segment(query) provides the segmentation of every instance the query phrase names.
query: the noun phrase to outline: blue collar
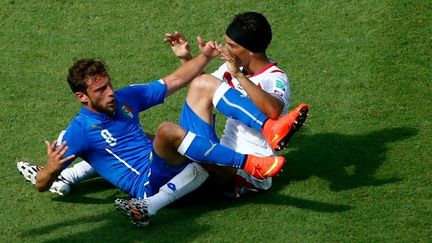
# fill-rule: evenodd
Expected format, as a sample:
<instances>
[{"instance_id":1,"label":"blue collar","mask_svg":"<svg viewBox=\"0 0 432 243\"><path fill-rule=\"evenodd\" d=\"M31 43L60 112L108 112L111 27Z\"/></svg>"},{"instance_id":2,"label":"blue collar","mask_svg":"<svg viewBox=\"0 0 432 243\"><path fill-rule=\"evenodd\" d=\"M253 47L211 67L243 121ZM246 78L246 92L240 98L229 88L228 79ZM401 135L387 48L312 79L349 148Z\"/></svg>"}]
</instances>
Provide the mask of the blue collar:
<instances>
[{"instance_id":1,"label":"blue collar","mask_svg":"<svg viewBox=\"0 0 432 243\"><path fill-rule=\"evenodd\" d=\"M82 105L79 113L84 115L87 116L91 117L98 120L104 121L105 120L109 120L113 118L108 115L103 113L98 113L91 111L86 107Z\"/></svg>"}]
</instances>

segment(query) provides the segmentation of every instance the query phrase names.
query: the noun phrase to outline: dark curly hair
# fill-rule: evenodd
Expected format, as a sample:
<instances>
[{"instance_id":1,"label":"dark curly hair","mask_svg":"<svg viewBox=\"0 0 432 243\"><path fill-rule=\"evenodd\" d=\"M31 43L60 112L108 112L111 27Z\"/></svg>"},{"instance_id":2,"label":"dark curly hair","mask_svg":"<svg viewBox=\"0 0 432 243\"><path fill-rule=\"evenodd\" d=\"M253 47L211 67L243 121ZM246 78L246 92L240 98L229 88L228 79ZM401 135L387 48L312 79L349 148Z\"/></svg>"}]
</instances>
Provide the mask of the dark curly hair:
<instances>
[{"instance_id":1,"label":"dark curly hair","mask_svg":"<svg viewBox=\"0 0 432 243\"><path fill-rule=\"evenodd\" d=\"M69 72L67 77L67 81L70 87L73 92L81 92L86 93L87 86L86 81L89 78L96 75L106 76L109 77L108 72L108 68L106 64L102 61L94 59L82 59L75 62L73 66L69 70Z\"/></svg>"}]
</instances>

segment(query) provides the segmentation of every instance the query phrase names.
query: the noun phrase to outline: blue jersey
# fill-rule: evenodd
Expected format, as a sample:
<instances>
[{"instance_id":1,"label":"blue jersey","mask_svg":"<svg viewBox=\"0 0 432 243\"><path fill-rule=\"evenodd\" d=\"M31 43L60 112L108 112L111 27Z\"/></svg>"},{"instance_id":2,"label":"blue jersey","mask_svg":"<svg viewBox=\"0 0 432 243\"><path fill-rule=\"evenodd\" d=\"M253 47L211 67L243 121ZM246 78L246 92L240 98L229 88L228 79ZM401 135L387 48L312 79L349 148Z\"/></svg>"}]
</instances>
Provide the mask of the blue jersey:
<instances>
[{"instance_id":1,"label":"blue jersey","mask_svg":"<svg viewBox=\"0 0 432 243\"><path fill-rule=\"evenodd\" d=\"M130 196L140 198L144 195L145 189L145 184L149 179L149 170L152 153L152 142L145 134L140 124L138 113L159 104L163 103L168 87L159 80L144 84L134 85L115 91L116 101L116 109L113 117L110 117L105 114L95 113L83 107L66 129L61 141L66 141L69 148L64 157L72 154L85 160L103 177L111 183L129 194ZM70 160L66 166L73 162Z\"/></svg>"}]
</instances>

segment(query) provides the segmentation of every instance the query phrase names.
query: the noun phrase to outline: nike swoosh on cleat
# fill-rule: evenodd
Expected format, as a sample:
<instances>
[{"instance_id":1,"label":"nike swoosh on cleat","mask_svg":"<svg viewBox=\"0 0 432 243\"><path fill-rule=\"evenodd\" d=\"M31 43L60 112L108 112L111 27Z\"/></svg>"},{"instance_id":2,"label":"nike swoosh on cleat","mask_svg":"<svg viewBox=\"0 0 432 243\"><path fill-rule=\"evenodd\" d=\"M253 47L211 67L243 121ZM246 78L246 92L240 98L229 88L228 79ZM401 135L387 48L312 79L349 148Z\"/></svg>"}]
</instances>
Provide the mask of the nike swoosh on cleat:
<instances>
[{"instance_id":1,"label":"nike swoosh on cleat","mask_svg":"<svg viewBox=\"0 0 432 243\"><path fill-rule=\"evenodd\" d=\"M277 133L271 141L271 143L272 143L278 139L279 135Z\"/></svg>"},{"instance_id":2,"label":"nike swoosh on cleat","mask_svg":"<svg viewBox=\"0 0 432 243\"><path fill-rule=\"evenodd\" d=\"M273 164L263 175L265 176L273 170L279 163L279 159L277 157L275 161Z\"/></svg>"}]
</instances>

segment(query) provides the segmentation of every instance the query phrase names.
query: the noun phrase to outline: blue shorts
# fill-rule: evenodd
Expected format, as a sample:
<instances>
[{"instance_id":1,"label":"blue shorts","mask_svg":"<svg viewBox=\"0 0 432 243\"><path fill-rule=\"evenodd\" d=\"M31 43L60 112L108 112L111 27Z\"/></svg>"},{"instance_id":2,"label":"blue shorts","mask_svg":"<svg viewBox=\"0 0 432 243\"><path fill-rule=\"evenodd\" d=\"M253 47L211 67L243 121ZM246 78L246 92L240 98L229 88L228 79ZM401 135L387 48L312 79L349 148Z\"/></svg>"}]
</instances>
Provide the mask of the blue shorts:
<instances>
[{"instance_id":1,"label":"blue shorts","mask_svg":"<svg viewBox=\"0 0 432 243\"><path fill-rule=\"evenodd\" d=\"M205 137L209 139L214 142L219 143L219 139L215 131L215 113L213 116L213 124L209 124L203 120L191 109L189 105L185 102L182 109L181 114L180 112L179 124L184 130L193 132L194 133L203 137Z\"/></svg>"},{"instance_id":2,"label":"blue shorts","mask_svg":"<svg viewBox=\"0 0 432 243\"><path fill-rule=\"evenodd\" d=\"M153 150L150 159L150 164L149 183L145 186L145 190L146 196L151 196L158 192L160 188L175 176L183 170L186 165L185 163L183 166L177 167L173 167L168 165L165 160L159 157ZM214 142L220 143L216 133L214 124L210 125L193 112L189 105L185 102L181 111L179 120L179 124L186 132L190 131L198 135L208 138Z\"/></svg>"}]
</instances>

